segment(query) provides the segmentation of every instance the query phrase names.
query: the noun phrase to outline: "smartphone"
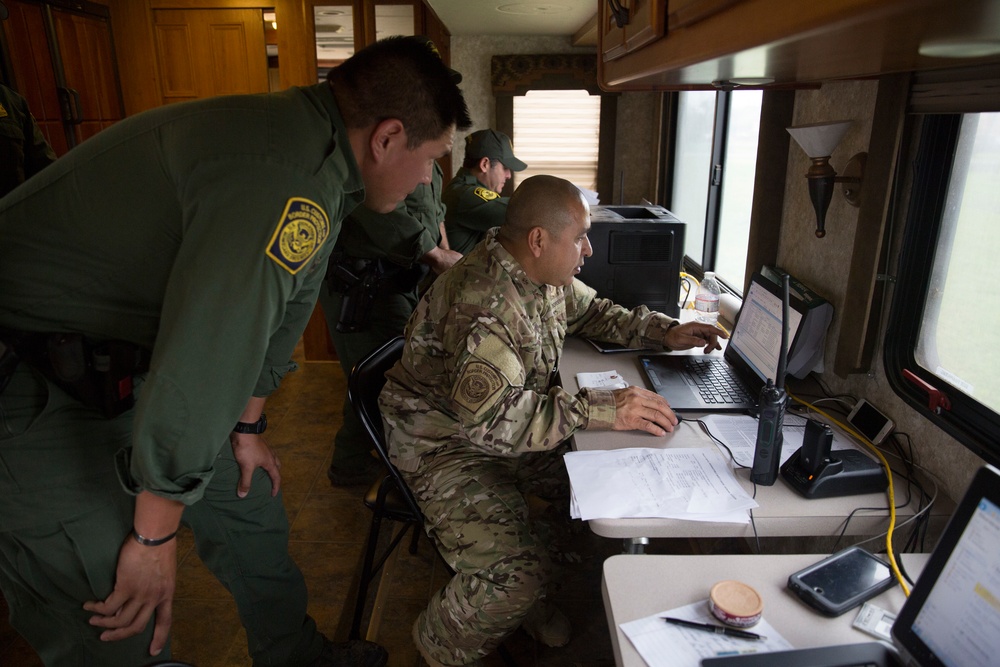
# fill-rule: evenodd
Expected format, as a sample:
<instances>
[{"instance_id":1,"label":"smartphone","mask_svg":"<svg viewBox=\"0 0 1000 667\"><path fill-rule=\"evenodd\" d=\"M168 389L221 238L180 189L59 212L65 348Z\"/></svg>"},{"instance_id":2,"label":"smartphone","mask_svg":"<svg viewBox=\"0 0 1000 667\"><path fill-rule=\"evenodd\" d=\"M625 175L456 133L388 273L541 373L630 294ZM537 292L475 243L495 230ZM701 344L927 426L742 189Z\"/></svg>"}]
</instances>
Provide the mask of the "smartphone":
<instances>
[{"instance_id":1,"label":"smartphone","mask_svg":"<svg viewBox=\"0 0 1000 667\"><path fill-rule=\"evenodd\" d=\"M850 425L873 444L878 445L892 432L894 425L892 421L864 399L860 399L848 416L847 420Z\"/></svg>"},{"instance_id":2,"label":"smartphone","mask_svg":"<svg viewBox=\"0 0 1000 667\"><path fill-rule=\"evenodd\" d=\"M880 558L857 546L852 546L838 552L789 576L787 586L798 598L820 613L831 617L838 616L892 587L895 583L889 565Z\"/></svg>"}]
</instances>

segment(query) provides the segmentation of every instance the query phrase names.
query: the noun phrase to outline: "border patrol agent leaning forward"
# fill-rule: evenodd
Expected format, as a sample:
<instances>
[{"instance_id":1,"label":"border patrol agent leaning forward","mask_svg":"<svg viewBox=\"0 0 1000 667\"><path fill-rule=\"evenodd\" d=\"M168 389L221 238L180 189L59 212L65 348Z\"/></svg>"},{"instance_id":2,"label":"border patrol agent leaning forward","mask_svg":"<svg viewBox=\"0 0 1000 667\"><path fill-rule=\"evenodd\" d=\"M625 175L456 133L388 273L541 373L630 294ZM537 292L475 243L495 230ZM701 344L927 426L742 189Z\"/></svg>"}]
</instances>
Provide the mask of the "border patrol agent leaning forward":
<instances>
[{"instance_id":1,"label":"border patrol agent leaning forward","mask_svg":"<svg viewBox=\"0 0 1000 667\"><path fill-rule=\"evenodd\" d=\"M447 207L445 226L451 248L462 254L467 254L482 240L489 229L501 225L504 221L508 199L499 195L514 172L522 171L529 166L514 156L510 138L503 133L488 129L475 132L467 136L463 166L445 188L441 199Z\"/></svg>"},{"instance_id":2,"label":"border patrol agent leaning forward","mask_svg":"<svg viewBox=\"0 0 1000 667\"><path fill-rule=\"evenodd\" d=\"M430 184L421 184L391 213L381 214L360 206L346 219L330 260L326 285L320 292L319 300L344 374L348 376L356 363L385 342L401 334L418 300L418 289L429 268L436 276L449 268L462 256L449 248L443 234L444 206L441 202L443 176L441 168L435 163ZM328 478L334 487L371 483L382 470L382 464L372 456L370 442L346 395L343 407L343 423L336 435ZM451 70L455 84L463 79L457 71ZM428 48L436 48L428 39Z\"/></svg>"},{"instance_id":3,"label":"border patrol agent leaning forward","mask_svg":"<svg viewBox=\"0 0 1000 667\"><path fill-rule=\"evenodd\" d=\"M591 223L586 198L571 182L542 174L524 180L511 197L504 225L487 233L487 239L431 286L408 323L403 357L388 373L380 401L392 457L425 512L425 529L456 574L420 614L412 631L416 647L431 666L475 664L521 624L534 638L553 646L569 641L568 620L559 612L541 603L551 571L551 556L532 525L524 493L539 488L569 487L559 451L577 430L642 430L661 436L672 430L678 421L662 396L638 387L615 390L584 389L573 395L554 382L566 335L580 335L634 347L719 349L720 329L700 323L683 324L643 306L630 311L603 298L574 277L592 250L586 235Z\"/></svg>"},{"instance_id":4,"label":"border patrol agent leaning forward","mask_svg":"<svg viewBox=\"0 0 1000 667\"><path fill-rule=\"evenodd\" d=\"M309 618L304 578L288 554L288 523L281 498L279 462L262 437L264 401L294 364L289 360L314 306L341 221L361 200L374 211L391 212L418 183L429 183L435 159L450 152L456 126L470 122L462 95L441 60L413 37L377 41L332 70L328 82L270 94L221 97L163 106L121 121L83 143L0 201L0 328L21 359L0 398L0 586L11 608L11 625L29 641L47 665L138 666L167 653L176 571L176 532L181 521L191 527L201 559L234 596L255 666L385 665L385 650L367 641L333 645Z\"/></svg>"},{"instance_id":5,"label":"border patrol agent leaning forward","mask_svg":"<svg viewBox=\"0 0 1000 667\"><path fill-rule=\"evenodd\" d=\"M17 186L56 160L56 156L30 112L26 100L12 89L0 83L0 197L5 195Z\"/></svg>"}]
</instances>

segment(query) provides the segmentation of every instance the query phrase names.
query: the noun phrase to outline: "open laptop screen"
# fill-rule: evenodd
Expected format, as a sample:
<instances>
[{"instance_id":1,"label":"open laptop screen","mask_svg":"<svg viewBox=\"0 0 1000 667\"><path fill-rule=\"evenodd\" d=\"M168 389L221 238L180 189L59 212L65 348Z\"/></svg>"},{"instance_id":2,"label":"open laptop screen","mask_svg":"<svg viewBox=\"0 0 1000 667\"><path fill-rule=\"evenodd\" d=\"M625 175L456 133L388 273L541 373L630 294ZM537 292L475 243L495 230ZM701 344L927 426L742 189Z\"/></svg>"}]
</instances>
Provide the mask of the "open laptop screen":
<instances>
[{"instance_id":1,"label":"open laptop screen","mask_svg":"<svg viewBox=\"0 0 1000 667\"><path fill-rule=\"evenodd\" d=\"M939 544L894 625L892 632L897 646L913 663L926 667L937 665L960 667L996 664L1000 651L1000 473L987 465L979 471L941 538Z\"/></svg>"},{"instance_id":2,"label":"open laptop screen","mask_svg":"<svg viewBox=\"0 0 1000 667\"><path fill-rule=\"evenodd\" d=\"M781 288L756 273L744 298L732 336L727 346L726 355L730 362L748 369L760 379L760 387L768 379L776 379L778 362L781 349L782 321L782 303ZM790 350L802 318L802 305L792 296L790 300L788 331L788 345ZM737 362L734 355L743 363Z\"/></svg>"}]
</instances>

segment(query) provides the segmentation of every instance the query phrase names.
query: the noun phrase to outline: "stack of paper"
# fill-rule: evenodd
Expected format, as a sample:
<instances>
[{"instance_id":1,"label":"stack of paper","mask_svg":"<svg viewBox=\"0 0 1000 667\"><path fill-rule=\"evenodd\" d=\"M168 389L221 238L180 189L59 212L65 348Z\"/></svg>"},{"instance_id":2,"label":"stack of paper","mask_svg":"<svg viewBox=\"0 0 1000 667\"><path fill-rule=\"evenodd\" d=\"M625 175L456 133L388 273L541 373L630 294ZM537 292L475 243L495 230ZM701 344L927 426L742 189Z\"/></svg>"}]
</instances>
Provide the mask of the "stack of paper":
<instances>
[{"instance_id":1,"label":"stack of paper","mask_svg":"<svg viewBox=\"0 0 1000 667\"><path fill-rule=\"evenodd\" d=\"M739 523L749 523L748 509L758 506L737 481L725 459L716 448L632 448L628 449L568 452L564 455L571 485L571 516L585 520L615 518L664 518Z\"/></svg>"}]
</instances>

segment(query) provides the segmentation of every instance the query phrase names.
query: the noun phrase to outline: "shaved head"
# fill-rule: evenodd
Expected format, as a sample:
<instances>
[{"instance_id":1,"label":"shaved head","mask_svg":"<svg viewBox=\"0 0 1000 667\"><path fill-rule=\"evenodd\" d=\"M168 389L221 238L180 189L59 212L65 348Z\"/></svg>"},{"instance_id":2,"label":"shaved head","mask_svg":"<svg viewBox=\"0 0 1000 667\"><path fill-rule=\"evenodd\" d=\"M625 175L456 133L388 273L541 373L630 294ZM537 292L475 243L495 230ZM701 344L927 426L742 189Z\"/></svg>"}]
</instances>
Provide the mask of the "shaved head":
<instances>
[{"instance_id":1,"label":"shaved head","mask_svg":"<svg viewBox=\"0 0 1000 667\"><path fill-rule=\"evenodd\" d=\"M556 236L577 219L581 211L588 208L583 194L572 182L550 175L537 175L524 180L515 190L509 201L504 224L500 227L500 237L512 241L523 239L534 228L539 227Z\"/></svg>"}]
</instances>

